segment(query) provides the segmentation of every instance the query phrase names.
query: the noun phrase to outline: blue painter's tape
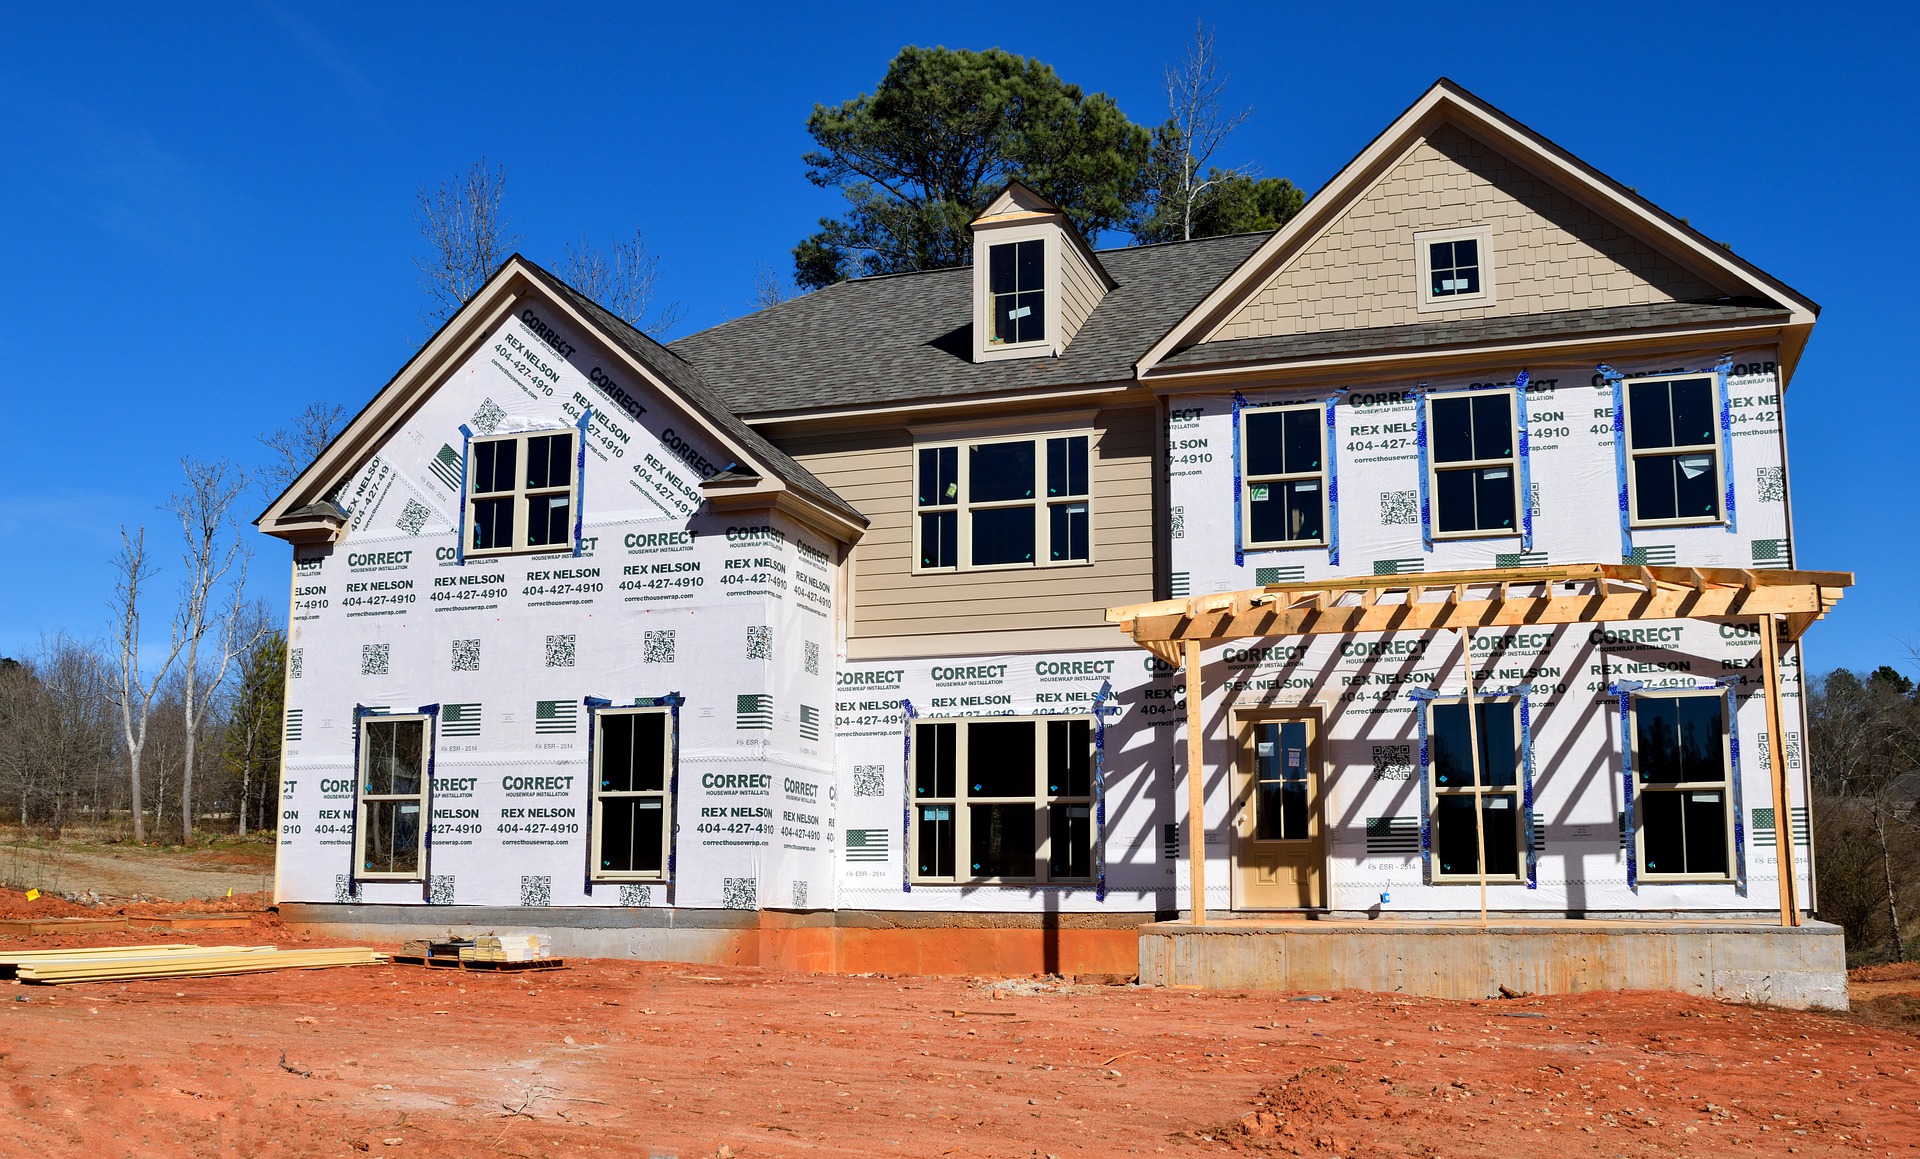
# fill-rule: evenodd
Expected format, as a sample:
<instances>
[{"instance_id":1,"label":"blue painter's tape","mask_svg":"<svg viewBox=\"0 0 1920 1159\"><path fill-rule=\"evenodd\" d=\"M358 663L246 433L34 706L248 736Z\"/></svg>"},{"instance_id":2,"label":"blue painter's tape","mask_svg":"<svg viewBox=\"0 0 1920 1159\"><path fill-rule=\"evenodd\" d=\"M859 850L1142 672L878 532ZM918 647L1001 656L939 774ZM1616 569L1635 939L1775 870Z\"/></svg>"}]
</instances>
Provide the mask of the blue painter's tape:
<instances>
[{"instance_id":1,"label":"blue painter's tape","mask_svg":"<svg viewBox=\"0 0 1920 1159\"><path fill-rule=\"evenodd\" d=\"M1636 799L1632 758L1633 746L1631 714L1631 694L1645 687L1642 683L1622 681L1608 687L1617 696L1620 739L1623 815L1622 821L1627 885L1630 891L1638 894Z\"/></svg>"},{"instance_id":2,"label":"blue painter's tape","mask_svg":"<svg viewBox=\"0 0 1920 1159\"><path fill-rule=\"evenodd\" d=\"M1596 365L1597 371L1609 385L1611 390L1616 474L1617 503L1622 562L1633 562L1633 546L1631 528L1628 480L1623 376L1604 362Z\"/></svg>"},{"instance_id":3,"label":"blue painter's tape","mask_svg":"<svg viewBox=\"0 0 1920 1159\"><path fill-rule=\"evenodd\" d=\"M1340 388L1331 393L1325 403L1325 421L1324 440L1326 448L1326 467L1328 475L1328 487L1327 496L1329 565L1338 567L1340 560L1340 530L1338 456L1338 440L1336 428L1337 401L1348 392L1348 388Z\"/></svg>"},{"instance_id":4,"label":"blue painter's tape","mask_svg":"<svg viewBox=\"0 0 1920 1159\"><path fill-rule=\"evenodd\" d=\"M1431 755L1429 739L1428 703L1437 698L1438 693L1430 689L1414 689L1408 697L1416 702L1416 719L1418 734L1420 849L1423 885L1433 885L1432 860L1432 846L1433 828L1429 782Z\"/></svg>"},{"instance_id":5,"label":"blue painter's tape","mask_svg":"<svg viewBox=\"0 0 1920 1159\"><path fill-rule=\"evenodd\" d=\"M913 736L913 721L918 714L909 700L904 698L899 702L902 711L903 731L903 779L901 860L902 868L902 893L911 893L911 855L912 847L911 836L913 766L912 752Z\"/></svg>"},{"instance_id":6,"label":"blue painter's tape","mask_svg":"<svg viewBox=\"0 0 1920 1159\"><path fill-rule=\"evenodd\" d=\"M464 546L468 505L466 496L470 471L470 451L473 434L472 430L464 423L458 429L463 439L461 457L461 479L460 512L458 522L456 546L456 566L464 566Z\"/></svg>"},{"instance_id":7,"label":"blue painter's tape","mask_svg":"<svg viewBox=\"0 0 1920 1159\"><path fill-rule=\"evenodd\" d=\"M1728 533L1737 533L1736 497L1731 426L1731 410L1729 379L1732 362L1732 354L1723 354L1715 365L1719 406L1724 486L1725 522Z\"/></svg>"},{"instance_id":8,"label":"blue painter's tape","mask_svg":"<svg viewBox=\"0 0 1920 1159\"><path fill-rule=\"evenodd\" d=\"M590 406L585 408L576 424L580 431L576 459L576 485L574 507L573 546L572 556L579 558L582 552L585 470L587 458L585 448L589 423L593 412Z\"/></svg>"},{"instance_id":9,"label":"blue painter's tape","mask_svg":"<svg viewBox=\"0 0 1920 1159\"><path fill-rule=\"evenodd\" d=\"M1106 704L1113 696L1111 681L1103 681L1093 698L1094 739L1093 789L1095 802L1095 830L1092 838L1095 874L1095 901L1104 901L1107 895L1106 862L1104 847L1104 835L1106 822L1104 761L1106 718L1119 712L1118 706Z\"/></svg>"},{"instance_id":10,"label":"blue painter's tape","mask_svg":"<svg viewBox=\"0 0 1920 1159\"><path fill-rule=\"evenodd\" d=\"M1430 458L1428 435L1426 393L1428 388L1426 383L1419 383L1412 393L1416 409L1416 442L1418 465L1418 492L1421 532L1424 551L1429 552L1433 550L1430 491L1428 478Z\"/></svg>"},{"instance_id":11,"label":"blue painter's tape","mask_svg":"<svg viewBox=\"0 0 1920 1159\"><path fill-rule=\"evenodd\" d=\"M1247 406L1246 398L1238 391L1234 391L1232 398L1231 426L1232 454L1234 559L1235 567L1244 567L1244 532L1243 496L1241 411Z\"/></svg>"},{"instance_id":12,"label":"blue painter's tape","mask_svg":"<svg viewBox=\"0 0 1920 1159\"><path fill-rule=\"evenodd\" d=\"M1739 679L1736 675L1722 682L1726 705L1726 726L1728 734L1730 758L1731 800L1733 811L1733 836L1735 856L1735 884L1737 896L1744 897L1748 896L1748 875L1745 826L1746 816L1740 761L1740 749L1736 694Z\"/></svg>"},{"instance_id":13,"label":"blue painter's tape","mask_svg":"<svg viewBox=\"0 0 1920 1159\"><path fill-rule=\"evenodd\" d=\"M1531 552L1533 548L1533 509L1530 462L1530 439L1527 398L1529 372L1523 368L1516 377L1516 422L1519 438L1518 451L1520 482L1520 502L1522 522L1522 552Z\"/></svg>"}]
</instances>

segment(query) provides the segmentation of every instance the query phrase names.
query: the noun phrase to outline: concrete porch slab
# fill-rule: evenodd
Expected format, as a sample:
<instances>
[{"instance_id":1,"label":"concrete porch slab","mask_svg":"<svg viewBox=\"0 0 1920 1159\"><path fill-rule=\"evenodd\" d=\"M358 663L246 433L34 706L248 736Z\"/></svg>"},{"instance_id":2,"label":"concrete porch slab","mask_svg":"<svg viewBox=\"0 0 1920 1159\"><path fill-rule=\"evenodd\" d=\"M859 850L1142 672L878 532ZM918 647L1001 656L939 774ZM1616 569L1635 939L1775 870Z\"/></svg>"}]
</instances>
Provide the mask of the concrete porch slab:
<instances>
[{"instance_id":1,"label":"concrete porch slab","mask_svg":"<svg viewBox=\"0 0 1920 1159\"><path fill-rule=\"evenodd\" d=\"M1285 920L1268 922L1234 919L1216 923L1161 922L1139 930L1139 974L1142 985L1307 991L1354 989L1456 999L1496 998L1501 986L1540 995L1633 989L1663 990L1802 1009L1846 1010L1848 1004L1843 933L1838 926L1817 921L1790 928L1750 921L1496 920L1484 928L1476 920L1412 921Z\"/></svg>"}]
</instances>

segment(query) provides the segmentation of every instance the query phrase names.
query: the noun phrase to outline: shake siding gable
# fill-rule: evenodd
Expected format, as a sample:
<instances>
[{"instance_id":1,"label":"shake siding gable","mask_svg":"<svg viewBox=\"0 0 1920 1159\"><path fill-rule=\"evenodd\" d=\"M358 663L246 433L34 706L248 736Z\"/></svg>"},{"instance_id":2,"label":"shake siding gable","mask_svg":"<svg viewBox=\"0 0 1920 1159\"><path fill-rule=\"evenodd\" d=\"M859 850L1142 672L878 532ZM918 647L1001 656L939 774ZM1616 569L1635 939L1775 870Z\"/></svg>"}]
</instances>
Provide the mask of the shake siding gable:
<instances>
[{"instance_id":1,"label":"shake siding gable","mask_svg":"<svg viewBox=\"0 0 1920 1159\"><path fill-rule=\"evenodd\" d=\"M1420 142L1206 339L1214 341L1410 324L1442 318L1466 319L1717 298L1723 293L1489 146L1444 123ZM1491 268L1496 300L1484 306L1420 312L1415 232L1479 226L1491 230Z\"/></svg>"},{"instance_id":2,"label":"shake siding gable","mask_svg":"<svg viewBox=\"0 0 1920 1159\"><path fill-rule=\"evenodd\" d=\"M1087 565L913 574L914 443L910 432L900 428L776 436L778 444L872 521L853 551L849 637L862 638L1105 626L1105 609L1153 590L1153 454L1156 413L1150 406L1099 411L1094 421L1091 456L1093 562Z\"/></svg>"}]
</instances>

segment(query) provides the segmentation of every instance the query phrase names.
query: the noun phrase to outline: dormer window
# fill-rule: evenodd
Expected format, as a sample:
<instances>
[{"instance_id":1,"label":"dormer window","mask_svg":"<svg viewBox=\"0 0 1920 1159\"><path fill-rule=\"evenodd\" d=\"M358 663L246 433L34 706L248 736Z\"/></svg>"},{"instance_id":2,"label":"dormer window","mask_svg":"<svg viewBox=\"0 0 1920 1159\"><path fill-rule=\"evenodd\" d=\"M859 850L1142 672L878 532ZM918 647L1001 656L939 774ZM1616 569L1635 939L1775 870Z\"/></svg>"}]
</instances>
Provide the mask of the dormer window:
<instances>
[{"instance_id":1,"label":"dormer window","mask_svg":"<svg viewBox=\"0 0 1920 1159\"><path fill-rule=\"evenodd\" d=\"M1484 306L1495 302L1492 262L1491 231L1483 226L1463 229L1421 232L1414 235L1417 264L1419 310L1425 311Z\"/></svg>"},{"instance_id":2,"label":"dormer window","mask_svg":"<svg viewBox=\"0 0 1920 1159\"><path fill-rule=\"evenodd\" d=\"M998 346L1044 341L1046 336L1046 281L1045 240L1035 239L989 246L988 313L992 320L991 344Z\"/></svg>"},{"instance_id":3,"label":"dormer window","mask_svg":"<svg viewBox=\"0 0 1920 1159\"><path fill-rule=\"evenodd\" d=\"M574 430L520 433L474 440L470 449L470 468L467 484L468 556L571 549L574 539L577 454Z\"/></svg>"}]
</instances>

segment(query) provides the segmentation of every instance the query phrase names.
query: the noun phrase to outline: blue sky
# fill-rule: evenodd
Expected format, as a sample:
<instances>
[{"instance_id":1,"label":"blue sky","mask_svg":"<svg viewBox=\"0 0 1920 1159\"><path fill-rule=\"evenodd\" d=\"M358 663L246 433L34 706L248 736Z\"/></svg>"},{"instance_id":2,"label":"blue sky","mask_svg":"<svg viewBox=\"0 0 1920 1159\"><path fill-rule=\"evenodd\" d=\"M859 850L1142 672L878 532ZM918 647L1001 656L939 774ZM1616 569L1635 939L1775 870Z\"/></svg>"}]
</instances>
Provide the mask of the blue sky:
<instances>
[{"instance_id":1,"label":"blue sky","mask_svg":"<svg viewBox=\"0 0 1920 1159\"><path fill-rule=\"evenodd\" d=\"M1856 570L1860 584L1810 639L1809 664L1918 668L1902 642L1920 640L1915 509L1889 465L1915 460L1917 421L1900 334L1919 260L1913 10L1747 5L1734 17L1708 6L1210 6L1103 4L951 8L941 15L898 4L727 6L452 4L23 6L8 12L8 63L0 77L0 205L11 265L0 306L0 655L31 651L44 631L104 635L118 526L148 524L170 563L173 532L160 508L185 454L259 462L256 439L317 398L359 408L425 337L414 197L484 156L507 167L509 224L533 259L556 264L566 242L645 231L687 333L746 310L758 262L789 269L789 250L837 200L803 178L806 113L871 89L902 44L1001 47L1049 62L1069 81L1109 93L1140 123L1164 117L1163 70L1199 18L1216 27L1232 100L1254 108L1225 158L1316 189L1439 75L1448 75L1819 301L1826 311L1787 398L1796 532L1802 566ZM259 539L253 587L278 607L285 600L285 546Z\"/></svg>"}]
</instances>

